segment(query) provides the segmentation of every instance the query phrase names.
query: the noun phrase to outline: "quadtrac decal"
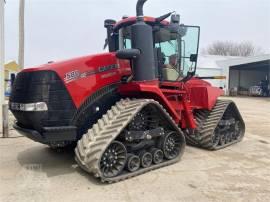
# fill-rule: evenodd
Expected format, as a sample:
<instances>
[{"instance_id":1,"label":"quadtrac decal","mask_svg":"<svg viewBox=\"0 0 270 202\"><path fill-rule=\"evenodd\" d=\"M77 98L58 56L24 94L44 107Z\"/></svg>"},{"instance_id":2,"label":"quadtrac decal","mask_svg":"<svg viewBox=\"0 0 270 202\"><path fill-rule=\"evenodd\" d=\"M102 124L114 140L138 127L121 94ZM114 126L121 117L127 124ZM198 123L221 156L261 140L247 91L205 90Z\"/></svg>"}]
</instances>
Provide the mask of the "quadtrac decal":
<instances>
[{"instance_id":1,"label":"quadtrac decal","mask_svg":"<svg viewBox=\"0 0 270 202\"><path fill-rule=\"evenodd\" d=\"M76 70L69 72L66 73L64 79L65 83L69 83L73 81L77 80L81 78L83 78L96 74L100 73L104 73L111 70L120 68L118 64L113 64L106 66L98 67L98 70L91 70L83 72L81 72L78 70ZM107 76L105 75L101 77L103 78L107 78L115 75L117 73L113 72L111 74L110 72Z\"/></svg>"}]
</instances>

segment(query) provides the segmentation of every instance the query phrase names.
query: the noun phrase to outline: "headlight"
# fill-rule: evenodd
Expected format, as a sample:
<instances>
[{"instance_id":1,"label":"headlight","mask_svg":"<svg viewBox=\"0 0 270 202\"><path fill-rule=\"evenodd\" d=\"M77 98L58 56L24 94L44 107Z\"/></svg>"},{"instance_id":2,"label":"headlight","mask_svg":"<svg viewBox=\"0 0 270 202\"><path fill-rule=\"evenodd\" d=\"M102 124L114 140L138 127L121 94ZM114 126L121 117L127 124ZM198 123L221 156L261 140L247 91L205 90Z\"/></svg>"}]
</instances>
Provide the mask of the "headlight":
<instances>
[{"instance_id":1,"label":"headlight","mask_svg":"<svg viewBox=\"0 0 270 202\"><path fill-rule=\"evenodd\" d=\"M45 102L29 103L25 104L21 103L15 103L11 102L10 104L10 108L11 110L20 111L47 111L48 109L47 104Z\"/></svg>"}]
</instances>

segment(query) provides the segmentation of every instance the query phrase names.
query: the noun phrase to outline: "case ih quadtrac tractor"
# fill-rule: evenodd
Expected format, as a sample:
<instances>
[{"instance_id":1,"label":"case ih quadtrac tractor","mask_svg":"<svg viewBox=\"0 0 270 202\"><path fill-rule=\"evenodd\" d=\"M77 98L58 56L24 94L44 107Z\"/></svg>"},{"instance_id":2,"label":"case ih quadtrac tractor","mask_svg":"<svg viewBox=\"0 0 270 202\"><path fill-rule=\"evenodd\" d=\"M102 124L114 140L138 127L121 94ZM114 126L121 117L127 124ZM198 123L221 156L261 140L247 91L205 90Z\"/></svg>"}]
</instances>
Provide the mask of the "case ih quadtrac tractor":
<instances>
[{"instance_id":1,"label":"case ih quadtrac tractor","mask_svg":"<svg viewBox=\"0 0 270 202\"><path fill-rule=\"evenodd\" d=\"M195 76L200 28L196 26L187 26L180 23L180 16L172 12L156 18L143 16L143 6L146 0L137 0L137 17L124 17L118 22L111 20L105 20L105 27L107 31L106 45L110 49L108 53L92 55L61 62L49 63L36 68L25 69L16 76L9 105L12 112L16 118L15 129L30 139L48 145L53 148L66 147L76 144L75 153L77 162L81 168L99 178L104 182L114 182L128 178L162 167L178 162L183 154L186 142L191 145L211 150L217 150L241 141L244 135L245 126L237 107L231 100L217 100L224 93L221 89L214 87L199 77ZM170 22L165 20L171 16Z\"/></svg>"}]
</instances>

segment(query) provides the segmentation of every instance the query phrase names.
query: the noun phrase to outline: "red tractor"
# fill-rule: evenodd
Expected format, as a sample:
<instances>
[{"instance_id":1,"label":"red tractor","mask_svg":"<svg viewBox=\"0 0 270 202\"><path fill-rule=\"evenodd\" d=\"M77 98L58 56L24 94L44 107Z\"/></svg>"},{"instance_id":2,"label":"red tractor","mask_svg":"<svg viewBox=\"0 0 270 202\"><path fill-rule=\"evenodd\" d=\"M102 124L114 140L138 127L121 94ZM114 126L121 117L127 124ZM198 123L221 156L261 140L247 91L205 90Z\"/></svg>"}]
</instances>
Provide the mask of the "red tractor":
<instances>
[{"instance_id":1,"label":"red tractor","mask_svg":"<svg viewBox=\"0 0 270 202\"><path fill-rule=\"evenodd\" d=\"M196 26L189 26L180 24L180 16L172 12L156 18L143 16L143 6L146 0L137 0L137 17L123 17L122 21L105 20L105 27L107 31L106 45L108 45L109 53L97 54L60 62L53 62L34 68L25 69L17 75L14 83L9 105L10 109L16 118L15 129L22 134L35 141L48 145L53 148L62 148L75 145L76 160L81 168L99 178L104 182L114 182L128 178L162 167L178 162L183 154L186 142L191 145L211 150L217 150L241 141L244 135L245 125L236 105L231 101L217 98L224 93L221 89L213 87L207 82L195 76L197 59L200 28ZM165 20L171 16L170 22Z\"/></svg>"}]
</instances>

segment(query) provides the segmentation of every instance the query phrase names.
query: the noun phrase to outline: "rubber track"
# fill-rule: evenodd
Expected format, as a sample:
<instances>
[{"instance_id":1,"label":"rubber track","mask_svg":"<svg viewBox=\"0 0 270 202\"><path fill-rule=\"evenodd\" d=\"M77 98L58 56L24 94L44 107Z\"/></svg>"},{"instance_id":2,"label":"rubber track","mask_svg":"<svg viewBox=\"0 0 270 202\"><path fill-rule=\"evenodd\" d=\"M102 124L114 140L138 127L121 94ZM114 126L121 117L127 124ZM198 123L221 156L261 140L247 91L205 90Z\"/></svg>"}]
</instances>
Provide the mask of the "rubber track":
<instances>
[{"instance_id":1,"label":"rubber track","mask_svg":"<svg viewBox=\"0 0 270 202\"><path fill-rule=\"evenodd\" d=\"M200 138L200 134L199 131L201 131L203 124L207 117L209 113L209 111L207 110L197 110L194 115L197 128L195 129L195 133L192 135L190 135L187 131L186 136L185 134L187 144L193 146L197 146L198 144L198 139Z\"/></svg>"},{"instance_id":2,"label":"rubber track","mask_svg":"<svg viewBox=\"0 0 270 202\"><path fill-rule=\"evenodd\" d=\"M218 150L224 148L241 141L244 135L244 132L245 128L243 128L243 133L242 133L240 138L236 140L223 145L213 145L212 140L212 138L214 134L215 129L222 118L229 105L234 105L236 111L235 112L238 116L244 127L244 123L240 114L236 106L233 101L229 100L218 100L215 106L212 110L213 111L202 110L195 114L196 121L198 125L198 127L196 131L193 135L186 134L186 139L188 143L188 144L210 150Z\"/></svg>"},{"instance_id":3,"label":"rubber track","mask_svg":"<svg viewBox=\"0 0 270 202\"><path fill-rule=\"evenodd\" d=\"M133 100L127 99L118 102L95 124L93 126L82 138L78 143L75 152L75 159L81 168L87 172L92 173L95 177L100 178L102 182L106 182L110 183L119 181L136 176L149 171L155 169L175 163L179 161L184 151L185 143L184 141L182 146L183 148L178 158L155 165L148 168L142 168L137 171L131 173L127 172L113 178L105 178L101 173L99 167L100 159L107 148L111 143L121 132L130 122L137 113L143 109L146 105L152 104L158 107L160 111L164 116L172 125L177 132L181 135L184 135L181 131L170 116L162 106L157 102L153 100L149 99L135 99Z\"/></svg>"}]
</instances>

